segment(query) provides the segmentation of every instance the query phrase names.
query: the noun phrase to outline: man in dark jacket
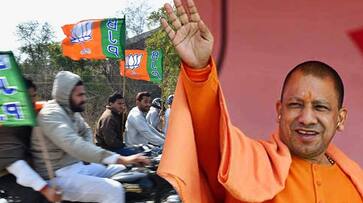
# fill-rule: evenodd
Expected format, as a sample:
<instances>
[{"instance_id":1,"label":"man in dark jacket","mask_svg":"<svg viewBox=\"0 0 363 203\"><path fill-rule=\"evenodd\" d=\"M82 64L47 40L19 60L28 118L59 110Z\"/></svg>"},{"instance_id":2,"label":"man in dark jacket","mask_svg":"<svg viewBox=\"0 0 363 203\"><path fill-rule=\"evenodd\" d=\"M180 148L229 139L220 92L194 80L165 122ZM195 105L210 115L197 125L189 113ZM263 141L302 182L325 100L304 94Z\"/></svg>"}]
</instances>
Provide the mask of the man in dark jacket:
<instances>
[{"instance_id":1,"label":"man in dark jacket","mask_svg":"<svg viewBox=\"0 0 363 203\"><path fill-rule=\"evenodd\" d=\"M118 153L125 156L135 154L141 151L137 150L137 148L125 147L123 140L123 136L125 128L125 125L127 117L127 113L125 101L123 97L120 93L115 93L110 95L108 99L108 103L105 110L99 119L97 125L95 135L97 145L108 150Z\"/></svg>"},{"instance_id":2,"label":"man in dark jacket","mask_svg":"<svg viewBox=\"0 0 363 203\"><path fill-rule=\"evenodd\" d=\"M121 94L115 93L108 97L108 103L105 110L99 119L97 125L95 135L97 145L109 150L114 150L119 149L124 147L123 138L124 127L126 118L127 117L122 115L126 113L126 105L124 99Z\"/></svg>"}]
</instances>

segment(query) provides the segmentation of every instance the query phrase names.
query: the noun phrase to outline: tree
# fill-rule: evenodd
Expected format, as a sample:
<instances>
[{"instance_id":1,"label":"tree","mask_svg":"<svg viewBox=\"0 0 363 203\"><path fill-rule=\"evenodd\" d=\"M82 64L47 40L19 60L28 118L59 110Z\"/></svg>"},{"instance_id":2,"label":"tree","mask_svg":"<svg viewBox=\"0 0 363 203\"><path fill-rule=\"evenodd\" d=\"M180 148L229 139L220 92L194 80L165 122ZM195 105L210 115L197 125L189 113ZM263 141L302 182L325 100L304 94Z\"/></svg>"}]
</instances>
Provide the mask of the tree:
<instances>
[{"instance_id":1,"label":"tree","mask_svg":"<svg viewBox=\"0 0 363 203\"><path fill-rule=\"evenodd\" d=\"M23 63L23 68L28 72L36 73L40 70L45 70L48 64L49 54L48 44L49 46L53 41L54 36L54 32L51 27L48 23L41 24L36 21L31 21L17 25L16 30L16 34L18 38L21 43L20 52L26 55L25 61Z\"/></svg>"},{"instance_id":2,"label":"tree","mask_svg":"<svg viewBox=\"0 0 363 203\"><path fill-rule=\"evenodd\" d=\"M135 3L135 1L132 1L129 6L122 11L118 12L120 16L125 16L126 20L126 30L127 38L129 38L133 36L138 35L142 33L146 30L148 24L147 23L147 18L144 17L148 15L148 14L151 7L148 5L146 0L142 0L144 1L138 1L137 0L138 4Z\"/></svg>"}]
</instances>

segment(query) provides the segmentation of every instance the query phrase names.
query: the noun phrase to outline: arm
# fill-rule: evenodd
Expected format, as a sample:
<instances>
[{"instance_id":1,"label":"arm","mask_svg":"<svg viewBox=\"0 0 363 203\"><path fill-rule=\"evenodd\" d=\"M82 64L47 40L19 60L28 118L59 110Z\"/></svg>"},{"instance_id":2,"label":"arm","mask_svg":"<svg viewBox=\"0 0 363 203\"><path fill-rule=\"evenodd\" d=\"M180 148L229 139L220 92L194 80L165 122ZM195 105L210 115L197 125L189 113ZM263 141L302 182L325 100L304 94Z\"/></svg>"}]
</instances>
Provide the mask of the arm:
<instances>
[{"instance_id":1,"label":"arm","mask_svg":"<svg viewBox=\"0 0 363 203\"><path fill-rule=\"evenodd\" d=\"M173 168L171 164L184 157L175 158L164 156L166 161L162 162L159 167L161 174L173 183L185 199L196 202L224 202L230 195L239 200L250 202L260 202L271 198L284 187L284 181L287 177L290 161L289 152L286 146L275 140L269 143L258 142L247 137L231 124L217 76L215 64L211 59L211 55L213 43L213 38L208 29L202 21L192 0L188 0L189 17L185 11L180 0L173 0L178 12L178 17L174 14L170 5L166 4L165 8L174 29L162 18L162 24L182 61L182 68L177 87L176 99L173 103L174 107L170 117L169 131L172 138L168 137L164 148L165 154L171 154L177 156L173 148L181 149L178 143L187 143L189 149L195 149L197 158L188 155L190 160L184 160L184 165L188 164L187 170L189 174L183 172L177 168ZM188 115L192 122L192 130L183 139L174 136L180 128L176 124L188 126ZM199 178L200 184L195 187L190 186L190 182ZM177 119L177 116L184 117L184 122ZM187 182L183 188L183 182ZM193 170L198 167L198 171ZM193 173L193 177L188 176Z\"/></svg>"},{"instance_id":2,"label":"arm","mask_svg":"<svg viewBox=\"0 0 363 203\"><path fill-rule=\"evenodd\" d=\"M78 126L81 134L75 131L71 126L70 118L68 116L65 112L54 110L49 110L51 111L44 112L38 115L38 123L44 135L65 152L78 159L88 162L102 163L103 159L112 155L114 155L114 153L103 149L93 144L90 140L90 138L92 135L89 128L85 127Z\"/></svg>"},{"instance_id":3,"label":"arm","mask_svg":"<svg viewBox=\"0 0 363 203\"><path fill-rule=\"evenodd\" d=\"M159 125L160 121L159 114L157 111L153 111L153 112L148 113L146 119L147 117L147 121L148 120L150 125L155 128Z\"/></svg>"},{"instance_id":4,"label":"arm","mask_svg":"<svg viewBox=\"0 0 363 203\"><path fill-rule=\"evenodd\" d=\"M47 184L30 166L23 160L18 160L7 167L8 172L16 176L17 183L23 186L32 188L36 191L40 191L41 189L47 185Z\"/></svg>"},{"instance_id":5,"label":"arm","mask_svg":"<svg viewBox=\"0 0 363 203\"><path fill-rule=\"evenodd\" d=\"M223 202L224 190L222 186L218 181L217 177L220 159L219 140L219 120L218 97L217 91L218 85L213 77L211 80L215 83L207 83L208 76L211 71L211 67L207 67L211 57L212 49L214 40L212 35L201 19L198 13L193 1L188 1L188 8L190 16L187 15L183 6L180 0L176 0L174 3L177 9L179 18L174 13L171 6L168 4L165 5L165 9L172 24L175 29L174 31L164 18L161 21L164 29L173 43L178 54L182 60L184 65L188 66L188 70L192 71L201 69L200 78L193 78L200 81L197 90L187 94L187 101L189 105L192 118L195 136L196 148L198 156L198 161L200 165L202 173L204 173L209 184L207 187L215 202ZM194 83L188 77L187 71L183 68L180 79L182 79L184 88L188 89ZM207 94L208 98L205 97Z\"/></svg>"},{"instance_id":6,"label":"arm","mask_svg":"<svg viewBox=\"0 0 363 203\"><path fill-rule=\"evenodd\" d=\"M164 138L163 134L159 133L156 129L149 125L144 117L140 115L137 115L135 116L127 118L130 119L129 122L138 132L140 134L147 140L151 143L157 145L162 145L164 142Z\"/></svg>"},{"instance_id":7,"label":"arm","mask_svg":"<svg viewBox=\"0 0 363 203\"><path fill-rule=\"evenodd\" d=\"M61 195L53 188L48 187L48 186L44 179L43 179L23 160L18 160L7 167L8 172L14 175L16 178L17 183L25 187L31 187L33 190L41 192L48 200L53 202L62 200L61 199Z\"/></svg>"}]
</instances>

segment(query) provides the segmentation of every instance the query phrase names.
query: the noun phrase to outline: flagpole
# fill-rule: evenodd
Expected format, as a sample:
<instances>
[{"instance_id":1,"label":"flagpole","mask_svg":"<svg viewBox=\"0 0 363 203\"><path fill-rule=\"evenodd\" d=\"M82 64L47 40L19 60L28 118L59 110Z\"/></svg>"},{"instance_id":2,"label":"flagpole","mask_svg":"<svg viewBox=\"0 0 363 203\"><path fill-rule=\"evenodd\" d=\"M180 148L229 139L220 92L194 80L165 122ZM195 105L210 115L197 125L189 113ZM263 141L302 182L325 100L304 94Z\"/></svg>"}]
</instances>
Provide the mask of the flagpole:
<instances>
[{"instance_id":1,"label":"flagpole","mask_svg":"<svg viewBox=\"0 0 363 203\"><path fill-rule=\"evenodd\" d=\"M163 54L162 63L162 73L161 90L161 97L162 99L165 92L164 85L164 83L167 82L163 79L165 79L165 71L164 73L165 67L164 69L166 62L166 60L164 60L164 56L165 57ZM165 114L164 107L166 99L164 100L163 100L161 112L162 122L161 126L163 130L165 126ZM162 51L162 49L159 50Z\"/></svg>"},{"instance_id":2,"label":"flagpole","mask_svg":"<svg viewBox=\"0 0 363 203\"><path fill-rule=\"evenodd\" d=\"M126 78L125 74L126 70L126 51L125 53L126 49L126 31L125 34L125 38L124 38L125 40L124 45L125 49L123 50L124 54L124 64L122 78L123 79L122 82L122 95L124 99L125 103L126 101L125 95L126 87ZM123 112L122 116L121 125L121 132L124 132L125 126L124 127L124 122L126 118L125 117L127 112ZM125 26L126 28L126 17L124 14L124 18ZM125 105L127 105L126 102Z\"/></svg>"},{"instance_id":3,"label":"flagpole","mask_svg":"<svg viewBox=\"0 0 363 203\"><path fill-rule=\"evenodd\" d=\"M51 163L50 161L50 157L48 151L48 150L46 147L45 139L43 134L41 133L43 132L39 132L35 134L37 134L39 135L39 139L42 153L44 162L45 164L49 179L52 180L55 178L55 174ZM57 195L61 195L62 193L62 191L58 191L59 188L57 186L55 182L52 185L51 181L50 182L50 187L56 190ZM35 130L41 130L40 127L35 127ZM57 201L53 203L61 203Z\"/></svg>"}]
</instances>

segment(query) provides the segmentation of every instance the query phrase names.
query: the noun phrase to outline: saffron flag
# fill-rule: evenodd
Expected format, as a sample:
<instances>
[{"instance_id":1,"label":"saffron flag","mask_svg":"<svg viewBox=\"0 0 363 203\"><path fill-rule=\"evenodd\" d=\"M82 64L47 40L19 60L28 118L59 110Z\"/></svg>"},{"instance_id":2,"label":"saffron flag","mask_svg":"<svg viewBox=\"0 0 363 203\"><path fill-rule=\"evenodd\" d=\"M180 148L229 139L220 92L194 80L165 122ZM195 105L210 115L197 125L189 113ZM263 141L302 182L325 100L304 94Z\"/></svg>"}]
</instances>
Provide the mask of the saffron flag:
<instances>
[{"instance_id":1,"label":"saffron flag","mask_svg":"<svg viewBox=\"0 0 363 203\"><path fill-rule=\"evenodd\" d=\"M115 18L113 19L109 19L87 20L81 21L75 24L67 24L62 27L64 33L67 37L63 40L62 45L63 55L69 57L74 60L78 60L82 58L91 59L98 59L113 58L124 59L125 41L125 26L125 19L119 19Z\"/></svg>"},{"instance_id":2,"label":"saffron flag","mask_svg":"<svg viewBox=\"0 0 363 203\"><path fill-rule=\"evenodd\" d=\"M149 50L126 50L125 52L126 58L125 56L125 61L120 61L120 71L121 75L132 79L149 81L157 83L161 83L163 78L163 55L161 50L153 50L147 49ZM126 60L126 65L125 63Z\"/></svg>"},{"instance_id":3,"label":"saffron flag","mask_svg":"<svg viewBox=\"0 0 363 203\"><path fill-rule=\"evenodd\" d=\"M23 77L19 68L15 60L12 52L0 52L0 126L35 126L35 115L33 107L31 103L29 95L24 83Z\"/></svg>"}]
</instances>

